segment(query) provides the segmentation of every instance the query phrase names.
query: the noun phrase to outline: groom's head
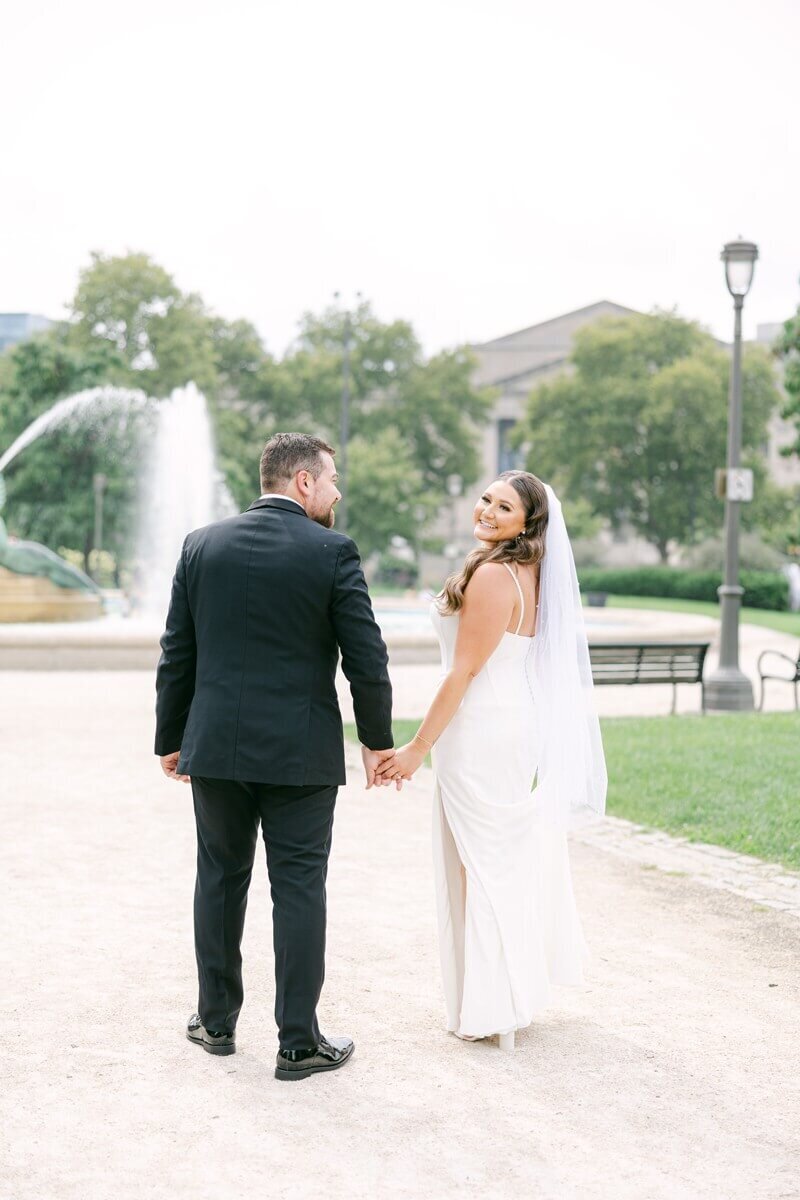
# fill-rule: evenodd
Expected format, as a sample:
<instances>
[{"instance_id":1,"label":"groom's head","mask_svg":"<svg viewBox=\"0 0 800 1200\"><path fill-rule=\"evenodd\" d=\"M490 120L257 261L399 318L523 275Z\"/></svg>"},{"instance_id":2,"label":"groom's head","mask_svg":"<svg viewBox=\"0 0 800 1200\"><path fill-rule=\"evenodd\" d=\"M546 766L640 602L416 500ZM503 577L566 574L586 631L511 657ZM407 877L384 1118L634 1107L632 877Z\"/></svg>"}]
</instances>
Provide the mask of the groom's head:
<instances>
[{"instance_id":1,"label":"groom's head","mask_svg":"<svg viewBox=\"0 0 800 1200\"><path fill-rule=\"evenodd\" d=\"M338 477L333 457L335 451L320 438L300 433L278 433L269 439L262 454L260 468L261 494L276 493L287 495L301 504L310 518L329 529L334 523L334 505L342 497L336 486Z\"/></svg>"}]
</instances>

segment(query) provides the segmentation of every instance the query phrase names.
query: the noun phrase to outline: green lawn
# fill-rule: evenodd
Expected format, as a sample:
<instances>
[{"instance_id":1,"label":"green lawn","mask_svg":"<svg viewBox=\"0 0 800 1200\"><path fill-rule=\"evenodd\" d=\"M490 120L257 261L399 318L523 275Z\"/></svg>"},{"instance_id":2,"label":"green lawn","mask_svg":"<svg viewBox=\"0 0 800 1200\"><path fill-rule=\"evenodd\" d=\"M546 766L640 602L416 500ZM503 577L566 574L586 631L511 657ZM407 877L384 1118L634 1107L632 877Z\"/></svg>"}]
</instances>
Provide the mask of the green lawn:
<instances>
[{"instance_id":1,"label":"green lawn","mask_svg":"<svg viewBox=\"0 0 800 1200\"><path fill-rule=\"evenodd\" d=\"M788 713L691 716L671 718L618 718L603 721L603 736L609 771L609 812L692 840L707 841L800 869L800 714Z\"/></svg>"},{"instance_id":2,"label":"green lawn","mask_svg":"<svg viewBox=\"0 0 800 1200\"><path fill-rule=\"evenodd\" d=\"M669 611L689 613L719 618L719 604L710 602L665 598L630 596L608 596L607 607ZM741 611L741 622L759 625L800 638L800 613L784 612L743 607Z\"/></svg>"},{"instance_id":3,"label":"green lawn","mask_svg":"<svg viewBox=\"0 0 800 1200\"><path fill-rule=\"evenodd\" d=\"M602 722L609 775L608 812L695 841L711 842L800 870L800 714L789 713L608 719ZM395 721L395 743L400 746L418 729L419 721ZM347 736L356 739L354 726L347 726Z\"/></svg>"}]
</instances>

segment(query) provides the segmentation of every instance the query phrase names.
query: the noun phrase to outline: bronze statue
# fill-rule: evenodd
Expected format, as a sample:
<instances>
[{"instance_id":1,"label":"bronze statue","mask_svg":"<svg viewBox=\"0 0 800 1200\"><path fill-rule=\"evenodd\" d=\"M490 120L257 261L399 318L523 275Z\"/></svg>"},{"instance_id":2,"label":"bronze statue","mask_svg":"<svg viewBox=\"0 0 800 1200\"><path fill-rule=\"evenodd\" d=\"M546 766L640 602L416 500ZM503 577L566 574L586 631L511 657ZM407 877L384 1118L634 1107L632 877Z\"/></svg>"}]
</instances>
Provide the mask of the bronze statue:
<instances>
[{"instance_id":1,"label":"bronze statue","mask_svg":"<svg viewBox=\"0 0 800 1200\"><path fill-rule=\"evenodd\" d=\"M90 577L45 546L35 542L9 538L4 521L0 516L0 566L20 575L39 576L47 577L59 587L99 594L100 590ZM5 488L0 475L0 510L5 498Z\"/></svg>"}]
</instances>

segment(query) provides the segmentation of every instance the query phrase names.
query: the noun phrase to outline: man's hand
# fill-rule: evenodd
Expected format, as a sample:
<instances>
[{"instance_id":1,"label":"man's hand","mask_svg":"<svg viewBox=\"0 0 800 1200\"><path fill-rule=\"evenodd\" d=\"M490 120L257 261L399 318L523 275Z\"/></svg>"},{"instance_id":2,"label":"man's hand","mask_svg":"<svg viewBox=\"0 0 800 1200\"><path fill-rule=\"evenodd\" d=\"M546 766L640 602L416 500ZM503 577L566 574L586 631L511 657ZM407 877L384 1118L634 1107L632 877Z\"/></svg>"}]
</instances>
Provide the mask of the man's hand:
<instances>
[{"instance_id":1,"label":"man's hand","mask_svg":"<svg viewBox=\"0 0 800 1200\"><path fill-rule=\"evenodd\" d=\"M163 772L167 777L176 781L187 783L190 781L190 776L177 774L177 766L180 755L180 750L168 754L160 757L160 761Z\"/></svg>"},{"instance_id":2,"label":"man's hand","mask_svg":"<svg viewBox=\"0 0 800 1200\"><path fill-rule=\"evenodd\" d=\"M410 781L425 759L426 755L425 749L419 746L413 739L410 743L396 750L393 758L382 763L378 768L375 781L376 785L382 782L390 783L394 780L400 785L402 780Z\"/></svg>"},{"instance_id":3,"label":"man's hand","mask_svg":"<svg viewBox=\"0 0 800 1200\"><path fill-rule=\"evenodd\" d=\"M394 757L396 751L392 748L374 751L362 745L361 749L366 777L366 787L368 791L374 785L383 786L388 785L391 781L388 777L384 778L378 774L379 768ZM397 789L400 790L402 786L402 780L397 779Z\"/></svg>"}]
</instances>

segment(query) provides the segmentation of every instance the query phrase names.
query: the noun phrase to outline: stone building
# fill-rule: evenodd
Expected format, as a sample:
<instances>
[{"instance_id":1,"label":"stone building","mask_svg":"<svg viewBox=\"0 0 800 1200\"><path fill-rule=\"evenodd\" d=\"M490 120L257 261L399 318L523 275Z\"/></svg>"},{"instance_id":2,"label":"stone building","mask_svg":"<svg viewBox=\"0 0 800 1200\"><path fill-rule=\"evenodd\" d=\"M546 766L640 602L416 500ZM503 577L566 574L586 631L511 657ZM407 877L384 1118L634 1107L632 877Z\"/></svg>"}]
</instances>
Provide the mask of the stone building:
<instances>
[{"instance_id":1,"label":"stone building","mask_svg":"<svg viewBox=\"0 0 800 1200\"><path fill-rule=\"evenodd\" d=\"M509 445L509 434L523 414L528 396L536 386L570 368L569 360L575 332L605 316L623 317L635 315L637 311L608 300L603 300L549 320L470 347L477 358L475 383L495 389L496 397L489 420L481 431L481 480L461 495L457 476L447 481L453 500L441 513L435 533L446 540L445 555L422 555L422 582L437 587L444 576L475 544L472 534L472 512L481 484L495 477L502 471L522 465L520 454ZM770 423L766 455L771 475L783 487L800 485L800 458L780 456L780 447L789 443L794 428L776 413ZM611 562L658 561L657 552L645 543L608 536ZM756 341L771 345L780 330L780 325L759 325Z\"/></svg>"},{"instance_id":2,"label":"stone building","mask_svg":"<svg viewBox=\"0 0 800 1200\"><path fill-rule=\"evenodd\" d=\"M538 384L568 369L574 334L603 316L632 316L635 310L605 300L517 331L470 347L477 360L475 383L495 389L496 397L489 420L480 432L481 480L461 495L457 476L447 482L454 500L441 515L435 533L447 539L444 556L424 555L422 565L423 583L438 585L442 578L475 544L472 535L472 512L480 486L504 471L522 465L521 456L509 445L509 434L524 412L528 396Z\"/></svg>"}]
</instances>

